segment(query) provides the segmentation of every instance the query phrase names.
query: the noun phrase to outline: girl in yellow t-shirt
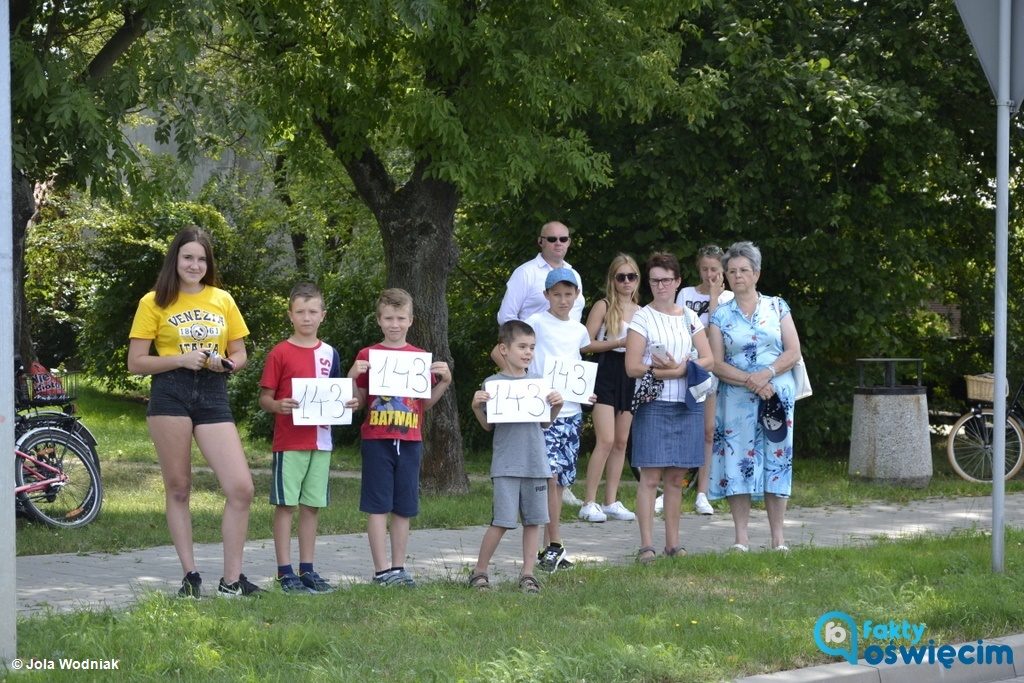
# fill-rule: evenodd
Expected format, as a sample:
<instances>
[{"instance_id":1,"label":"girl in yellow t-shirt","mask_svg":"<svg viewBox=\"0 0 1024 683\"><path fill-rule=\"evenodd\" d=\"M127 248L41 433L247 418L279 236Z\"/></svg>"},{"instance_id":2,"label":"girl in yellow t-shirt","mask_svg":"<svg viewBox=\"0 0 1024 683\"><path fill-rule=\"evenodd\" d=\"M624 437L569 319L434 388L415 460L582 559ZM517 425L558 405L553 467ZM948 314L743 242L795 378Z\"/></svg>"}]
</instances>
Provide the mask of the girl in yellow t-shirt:
<instances>
[{"instance_id":1,"label":"girl in yellow t-shirt","mask_svg":"<svg viewBox=\"0 0 1024 683\"><path fill-rule=\"evenodd\" d=\"M191 443L193 439L218 478L226 499L222 522L224 567L217 593L231 597L263 592L240 573L254 486L228 402L226 376L243 367L248 360L243 339L250 333L231 295L216 287L218 279L209 235L194 225L181 230L170 245L153 291L141 298L131 329L127 364L129 372L152 376L151 396L147 411L147 421L163 476L169 532L185 574L178 595L199 598L202 581L195 565L189 502L191 487Z\"/></svg>"}]
</instances>

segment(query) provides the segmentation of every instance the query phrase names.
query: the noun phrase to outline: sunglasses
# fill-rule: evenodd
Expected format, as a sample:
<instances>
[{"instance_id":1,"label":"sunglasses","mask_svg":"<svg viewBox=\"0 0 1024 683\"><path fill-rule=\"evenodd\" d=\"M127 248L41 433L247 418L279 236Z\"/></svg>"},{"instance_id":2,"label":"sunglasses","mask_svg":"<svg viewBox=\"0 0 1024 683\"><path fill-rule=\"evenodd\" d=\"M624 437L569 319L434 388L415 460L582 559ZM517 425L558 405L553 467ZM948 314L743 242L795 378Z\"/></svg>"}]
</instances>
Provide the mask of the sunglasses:
<instances>
[{"instance_id":1,"label":"sunglasses","mask_svg":"<svg viewBox=\"0 0 1024 683\"><path fill-rule=\"evenodd\" d=\"M570 236L542 236L539 238L553 244L557 242L566 243L570 241Z\"/></svg>"},{"instance_id":2,"label":"sunglasses","mask_svg":"<svg viewBox=\"0 0 1024 683\"><path fill-rule=\"evenodd\" d=\"M638 278L638 273L616 273L615 276L615 280L620 283L631 282L635 282Z\"/></svg>"}]
</instances>

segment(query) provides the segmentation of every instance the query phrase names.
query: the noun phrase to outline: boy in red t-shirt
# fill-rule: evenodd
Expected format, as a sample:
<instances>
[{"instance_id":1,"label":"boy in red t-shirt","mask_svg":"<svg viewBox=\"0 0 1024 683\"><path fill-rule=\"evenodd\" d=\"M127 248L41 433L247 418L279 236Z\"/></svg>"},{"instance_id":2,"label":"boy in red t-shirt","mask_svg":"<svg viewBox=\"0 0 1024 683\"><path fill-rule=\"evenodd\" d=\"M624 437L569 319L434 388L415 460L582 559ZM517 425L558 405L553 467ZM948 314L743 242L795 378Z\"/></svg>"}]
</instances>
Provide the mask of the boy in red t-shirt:
<instances>
[{"instance_id":1,"label":"boy in red t-shirt","mask_svg":"<svg viewBox=\"0 0 1024 683\"><path fill-rule=\"evenodd\" d=\"M440 398L451 383L451 372L446 362L436 360L429 365L432 383L429 399L369 395L369 353L371 349L423 353L422 349L408 344L406 337L413 321L413 304L411 296L405 290L394 288L383 291L376 302L377 321L384 336L383 341L359 351L347 376L355 379L358 403L368 409L361 430L362 468L360 510L368 514L368 537L375 574L372 582L385 586L398 585L414 587L416 583L404 567L411 518L418 514L419 496L419 475L422 455L421 430L424 411ZM387 558L388 518L390 514L391 562Z\"/></svg>"},{"instance_id":2,"label":"boy in red t-shirt","mask_svg":"<svg viewBox=\"0 0 1024 683\"><path fill-rule=\"evenodd\" d=\"M318 329L326 314L320 290L313 283L299 283L291 290L288 315L293 325L293 335L275 346L268 355L261 378L260 408L275 415L273 443L272 483L270 501L275 507L273 526L276 559L278 565L277 580L283 591L291 593L319 593L332 591L333 587L314 571L313 564L319 509L327 506L329 499L329 482L332 442L330 425L294 425L291 414L300 404L292 396L292 378L341 377L340 359L336 349L318 339ZM291 529L296 505L299 509L299 573L295 573L291 564ZM354 397L345 406L354 410L359 403Z\"/></svg>"}]
</instances>

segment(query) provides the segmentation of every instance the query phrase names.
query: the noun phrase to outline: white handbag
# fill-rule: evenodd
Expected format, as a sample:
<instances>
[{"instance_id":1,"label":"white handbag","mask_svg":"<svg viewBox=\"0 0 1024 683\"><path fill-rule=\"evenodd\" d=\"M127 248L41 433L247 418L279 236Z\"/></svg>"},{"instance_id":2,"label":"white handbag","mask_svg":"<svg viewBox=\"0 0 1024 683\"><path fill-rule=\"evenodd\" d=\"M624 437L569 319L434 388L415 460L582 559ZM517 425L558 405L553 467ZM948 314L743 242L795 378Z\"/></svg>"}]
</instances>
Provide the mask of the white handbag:
<instances>
[{"instance_id":1,"label":"white handbag","mask_svg":"<svg viewBox=\"0 0 1024 683\"><path fill-rule=\"evenodd\" d=\"M795 385L795 400L799 400L811 396L813 392L803 357L802 356L792 368Z\"/></svg>"}]
</instances>

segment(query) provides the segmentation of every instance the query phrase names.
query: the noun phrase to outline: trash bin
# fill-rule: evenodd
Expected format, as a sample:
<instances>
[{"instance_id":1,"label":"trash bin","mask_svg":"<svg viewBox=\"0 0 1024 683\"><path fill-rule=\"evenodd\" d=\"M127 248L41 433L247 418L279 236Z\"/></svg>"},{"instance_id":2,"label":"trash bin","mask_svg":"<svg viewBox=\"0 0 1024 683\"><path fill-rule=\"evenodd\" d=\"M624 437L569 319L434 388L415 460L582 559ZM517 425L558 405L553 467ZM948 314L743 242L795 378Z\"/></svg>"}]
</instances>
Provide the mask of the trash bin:
<instances>
[{"instance_id":1,"label":"trash bin","mask_svg":"<svg viewBox=\"0 0 1024 683\"><path fill-rule=\"evenodd\" d=\"M933 472L926 389L921 383L922 359L916 358L857 358L859 381L854 393L849 468L849 476L881 483L918 488L927 487ZM896 384L897 364L916 363L917 380L915 385ZM869 377L878 375L881 370L880 384L872 383Z\"/></svg>"}]
</instances>

